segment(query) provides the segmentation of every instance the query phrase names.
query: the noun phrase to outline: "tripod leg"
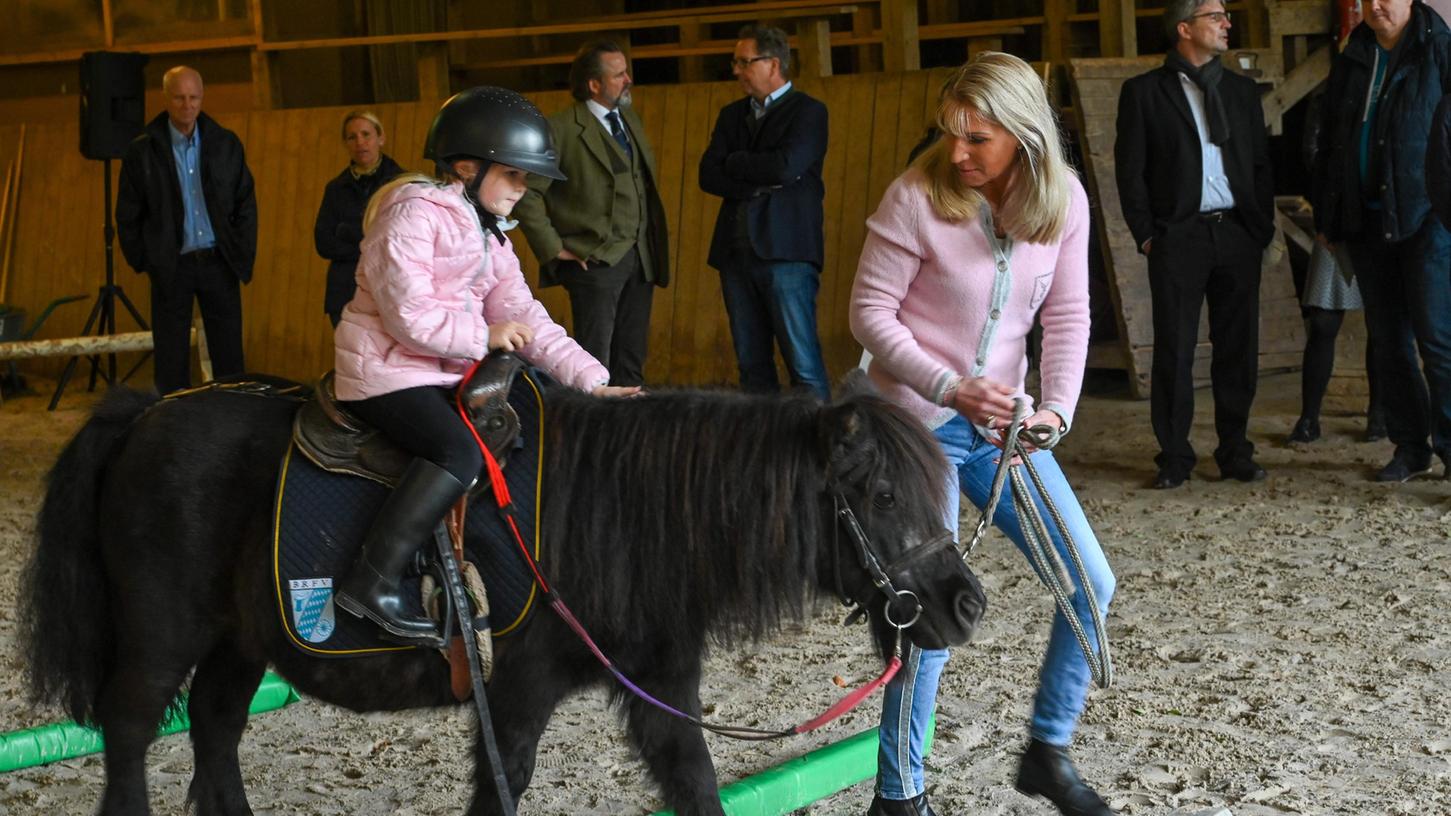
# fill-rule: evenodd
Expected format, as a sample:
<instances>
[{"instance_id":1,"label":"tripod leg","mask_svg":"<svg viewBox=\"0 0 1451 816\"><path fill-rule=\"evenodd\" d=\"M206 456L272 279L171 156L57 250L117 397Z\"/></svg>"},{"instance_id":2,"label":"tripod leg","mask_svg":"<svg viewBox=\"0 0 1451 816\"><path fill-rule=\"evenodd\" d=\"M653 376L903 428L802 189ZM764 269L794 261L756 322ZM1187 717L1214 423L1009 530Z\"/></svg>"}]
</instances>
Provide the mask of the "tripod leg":
<instances>
[{"instance_id":1,"label":"tripod leg","mask_svg":"<svg viewBox=\"0 0 1451 816\"><path fill-rule=\"evenodd\" d=\"M48 411L54 411L74 371L75 367L80 358L78 354L70 358L64 370L48 407ZM98 316L102 310L102 300L105 294L103 289L87 320L81 333L82 336L89 335L96 323ZM94 371L95 363L93 358L92 365Z\"/></svg>"}]
</instances>

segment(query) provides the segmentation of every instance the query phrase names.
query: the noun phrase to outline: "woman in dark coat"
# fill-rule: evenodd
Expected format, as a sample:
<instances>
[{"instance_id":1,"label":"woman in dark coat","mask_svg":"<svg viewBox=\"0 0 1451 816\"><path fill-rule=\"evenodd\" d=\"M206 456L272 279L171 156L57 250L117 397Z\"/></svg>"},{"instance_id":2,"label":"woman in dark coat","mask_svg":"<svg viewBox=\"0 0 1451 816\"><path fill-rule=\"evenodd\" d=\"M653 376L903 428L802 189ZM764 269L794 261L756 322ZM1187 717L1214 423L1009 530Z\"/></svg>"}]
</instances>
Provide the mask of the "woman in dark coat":
<instances>
[{"instance_id":1,"label":"woman in dark coat","mask_svg":"<svg viewBox=\"0 0 1451 816\"><path fill-rule=\"evenodd\" d=\"M315 225L314 240L317 254L330 261L323 308L335 328L338 324L343 307L352 299L355 291L355 271L359 257L363 215L370 197L382 186L403 172L403 168L381 151L385 141L382 124L376 115L368 111L351 111L344 117L341 136L350 156L350 164L327 185Z\"/></svg>"}]
</instances>

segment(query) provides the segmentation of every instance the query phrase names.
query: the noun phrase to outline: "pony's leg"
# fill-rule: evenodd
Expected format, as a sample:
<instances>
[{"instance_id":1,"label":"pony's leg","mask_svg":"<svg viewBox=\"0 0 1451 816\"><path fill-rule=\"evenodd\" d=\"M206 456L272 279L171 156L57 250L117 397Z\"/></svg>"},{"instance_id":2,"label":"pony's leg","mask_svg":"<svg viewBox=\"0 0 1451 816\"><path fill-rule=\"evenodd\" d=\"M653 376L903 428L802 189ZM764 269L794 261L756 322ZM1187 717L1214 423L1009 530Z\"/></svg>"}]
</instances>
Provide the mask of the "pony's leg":
<instances>
[{"instance_id":1,"label":"pony's leg","mask_svg":"<svg viewBox=\"0 0 1451 816\"><path fill-rule=\"evenodd\" d=\"M189 797L195 804L197 816L248 816L252 813L246 797L238 756L238 745L247 721L249 704L259 684L265 668L265 661L244 656L233 638L221 641L199 664L192 681L188 705L195 758L194 776L189 791Z\"/></svg>"},{"instance_id":2,"label":"pony's leg","mask_svg":"<svg viewBox=\"0 0 1451 816\"><path fill-rule=\"evenodd\" d=\"M525 643L513 644L514 650L501 653L487 691L495 735L512 796L516 802L528 788L535 766L538 743L558 703L577 683L566 675L566 668L548 654L529 650ZM475 795L468 816L498 816L501 810L481 736L476 740L475 763Z\"/></svg>"},{"instance_id":3,"label":"pony's leg","mask_svg":"<svg viewBox=\"0 0 1451 816\"><path fill-rule=\"evenodd\" d=\"M115 669L104 682L99 695L96 717L104 736L106 787L99 812L100 816L150 816L145 771L145 756L166 710L183 682L191 664L184 665L139 638L123 638L117 643Z\"/></svg>"},{"instance_id":4,"label":"pony's leg","mask_svg":"<svg viewBox=\"0 0 1451 816\"><path fill-rule=\"evenodd\" d=\"M659 786L665 802L679 816L723 816L724 811L720 803L714 766L700 728L666 713L637 697L629 696L624 703L628 732L635 747ZM702 711L699 695L700 668L698 664L682 674L641 678L644 686L655 696L698 718Z\"/></svg>"}]
</instances>

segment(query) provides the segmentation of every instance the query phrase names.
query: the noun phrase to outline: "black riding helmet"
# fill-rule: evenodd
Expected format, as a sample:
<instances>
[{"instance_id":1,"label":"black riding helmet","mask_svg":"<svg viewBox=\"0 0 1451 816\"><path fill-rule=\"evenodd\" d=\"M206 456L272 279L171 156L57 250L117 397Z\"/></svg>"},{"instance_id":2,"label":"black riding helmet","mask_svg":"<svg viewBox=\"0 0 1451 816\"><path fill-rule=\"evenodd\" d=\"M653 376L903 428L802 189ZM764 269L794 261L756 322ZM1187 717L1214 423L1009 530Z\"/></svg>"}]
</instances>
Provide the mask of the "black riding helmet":
<instances>
[{"instance_id":1,"label":"black riding helmet","mask_svg":"<svg viewBox=\"0 0 1451 816\"><path fill-rule=\"evenodd\" d=\"M560 181L567 179L560 170L551 127L535 105L514 91L492 86L480 86L460 92L444 102L434 119L426 139L424 158L446 165L457 159L468 158L503 164Z\"/></svg>"}]
</instances>

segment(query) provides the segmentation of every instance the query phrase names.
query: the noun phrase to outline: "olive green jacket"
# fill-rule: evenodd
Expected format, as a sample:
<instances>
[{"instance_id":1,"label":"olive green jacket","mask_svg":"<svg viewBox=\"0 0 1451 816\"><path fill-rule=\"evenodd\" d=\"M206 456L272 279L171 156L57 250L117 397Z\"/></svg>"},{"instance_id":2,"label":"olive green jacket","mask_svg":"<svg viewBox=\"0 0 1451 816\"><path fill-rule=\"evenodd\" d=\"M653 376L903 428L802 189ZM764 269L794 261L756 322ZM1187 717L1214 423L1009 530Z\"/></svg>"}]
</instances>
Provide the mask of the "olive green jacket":
<instances>
[{"instance_id":1,"label":"olive green jacket","mask_svg":"<svg viewBox=\"0 0 1451 816\"><path fill-rule=\"evenodd\" d=\"M557 285L558 252L563 248L584 259L612 265L638 244L643 272L647 279L662 287L669 283L669 258L667 225L656 182L656 158L645 136L643 123L631 107L620 108L621 118L630 139L641 174L645 196L643 235L636 240L619 241L612 228L612 212L618 200L639 201L633 195L635 185L631 162L583 101L549 116L566 181L556 181L534 174L529 177L528 189L513 211L541 267L541 287Z\"/></svg>"}]
</instances>

